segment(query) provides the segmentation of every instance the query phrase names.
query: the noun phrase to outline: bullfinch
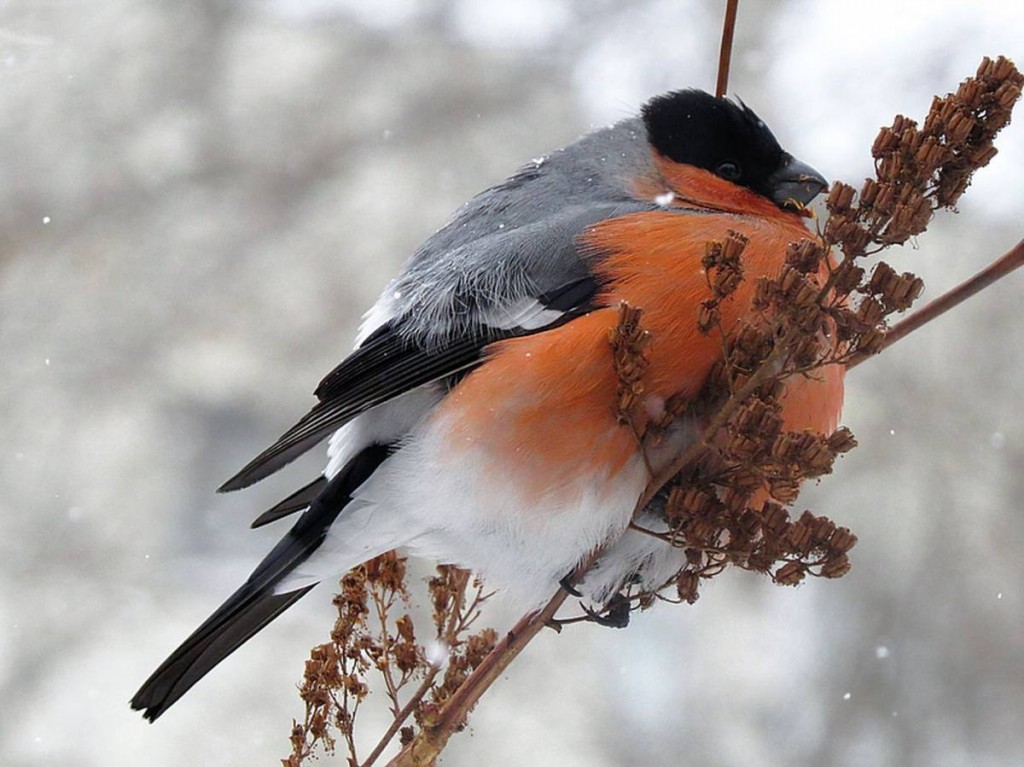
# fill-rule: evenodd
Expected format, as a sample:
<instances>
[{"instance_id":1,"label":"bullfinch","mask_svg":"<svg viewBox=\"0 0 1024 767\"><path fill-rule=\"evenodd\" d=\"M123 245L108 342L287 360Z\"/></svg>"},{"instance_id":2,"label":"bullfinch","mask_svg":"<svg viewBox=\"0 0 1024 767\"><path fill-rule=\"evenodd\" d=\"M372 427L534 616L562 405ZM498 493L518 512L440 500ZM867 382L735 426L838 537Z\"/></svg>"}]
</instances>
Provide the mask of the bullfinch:
<instances>
[{"instance_id":1,"label":"bullfinch","mask_svg":"<svg viewBox=\"0 0 1024 767\"><path fill-rule=\"evenodd\" d=\"M255 483L329 437L324 473L255 520L254 528L301 511L296 522L241 586L144 683L130 703L153 721L229 654L318 584L392 549L473 570L524 610L536 609L555 593L561 580L598 546L606 551L579 587L591 604L601 606L627 582L660 585L684 564L682 552L653 537L626 529L649 478L698 436L698 423L678 422L654 450L642 456L635 433L616 416L616 377L609 340L622 301L643 310L643 326L650 334L641 420L661 418L668 397L696 395L722 352L721 339L698 331L698 308L710 294L701 260L707 243L735 230L750 239L743 253L746 280L721 306L723 328L750 312L756 277L777 275L789 242L809 238L801 210L828 185L821 175L783 150L765 123L746 105L691 89L653 97L636 116L595 132L530 164L468 202L415 252L366 315L353 352L320 382L311 411L219 489L231 492ZM834 429L842 402L841 372L790 380L783 404L788 428ZM658 524L650 510L644 524Z\"/></svg>"}]
</instances>

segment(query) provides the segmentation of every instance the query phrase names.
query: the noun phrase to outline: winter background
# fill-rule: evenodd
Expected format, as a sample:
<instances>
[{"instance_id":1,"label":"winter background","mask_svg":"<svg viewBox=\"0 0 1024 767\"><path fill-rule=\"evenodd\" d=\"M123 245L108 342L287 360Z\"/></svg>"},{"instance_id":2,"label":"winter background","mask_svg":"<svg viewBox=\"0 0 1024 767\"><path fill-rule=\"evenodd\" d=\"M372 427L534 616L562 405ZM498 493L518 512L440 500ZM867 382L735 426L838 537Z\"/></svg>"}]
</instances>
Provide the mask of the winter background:
<instances>
[{"instance_id":1,"label":"winter background","mask_svg":"<svg viewBox=\"0 0 1024 767\"><path fill-rule=\"evenodd\" d=\"M329 588L319 589L214 672L153 727L127 708L129 696L169 651L238 585L283 530L248 531L249 520L320 468L320 454L246 492L218 497L213 489L304 412L316 382L348 351L360 315L414 247L468 196L589 129L628 116L652 94L684 86L713 87L722 2L597 0L178 0L5 0L0 3L0 504L0 763L7 765L268 765L287 754L291 720L303 711L295 689L309 648L327 636L332 620ZM659 606L622 631L588 627L543 634L490 693L442 758L444 765L796 765L1019 765L1024 763L1024 421L1024 317L1019 309L1024 275L1016 275L850 374L845 419L862 444L800 502L852 528L860 537L847 578L783 589L744 572L714 580L694 607ZM951 90L986 55L1006 54L1024 65L1024 4L1017 2L743 1L731 87L772 125L784 146L831 177L858 183L870 171L870 141L897 111L921 118L934 94ZM924 276L932 298L1012 246L1021 236L1024 114L1019 114L960 207L890 261Z\"/></svg>"}]
</instances>

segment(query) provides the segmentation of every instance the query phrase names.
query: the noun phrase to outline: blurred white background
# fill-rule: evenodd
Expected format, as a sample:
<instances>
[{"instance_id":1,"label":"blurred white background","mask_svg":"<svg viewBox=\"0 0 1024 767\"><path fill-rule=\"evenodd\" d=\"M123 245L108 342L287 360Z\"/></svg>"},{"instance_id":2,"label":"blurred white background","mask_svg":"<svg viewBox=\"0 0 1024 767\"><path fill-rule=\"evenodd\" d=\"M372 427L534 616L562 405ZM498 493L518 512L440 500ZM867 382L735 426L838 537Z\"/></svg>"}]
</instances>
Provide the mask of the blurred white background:
<instances>
[{"instance_id":1,"label":"blurred white background","mask_svg":"<svg viewBox=\"0 0 1024 767\"><path fill-rule=\"evenodd\" d=\"M151 727L126 704L141 681L248 573L282 529L247 530L250 519L320 469L320 454L244 493L217 497L214 488L305 411L316 383L347 351L360 315L409 253L470 195L584 131L631 114L650 96L670 88L713 85L722 3L675 0L237 0L8 0L0 3L0 493L0 763L7 765L269 765L287 754L291 719L303 713L295 688L309 647L327 637L332 619L329 588L315 592L222 666ZM694 607L659 606L621 632L587 627L543 635L488 696L442 759L445 765L744 765L1015 765L1024 764L1024 421L1024 318L1019 309L1024 275L1017 275L851 374L845 419L862 444L801 501L859 534L852 572L842 580L782 589L743 572L715 580ZM870 141L898 110L921 118L934 94L951 90L986 55L1006 54L1024 65L1024 5L1017 2L743 0L731 88L771 124L784 146L831 177L858 183L870 169ZM890 261L925 277L929 299L964 278L1021 239L1024 116L1019 115L960 207Z\"/></svg>"}]
</instances>

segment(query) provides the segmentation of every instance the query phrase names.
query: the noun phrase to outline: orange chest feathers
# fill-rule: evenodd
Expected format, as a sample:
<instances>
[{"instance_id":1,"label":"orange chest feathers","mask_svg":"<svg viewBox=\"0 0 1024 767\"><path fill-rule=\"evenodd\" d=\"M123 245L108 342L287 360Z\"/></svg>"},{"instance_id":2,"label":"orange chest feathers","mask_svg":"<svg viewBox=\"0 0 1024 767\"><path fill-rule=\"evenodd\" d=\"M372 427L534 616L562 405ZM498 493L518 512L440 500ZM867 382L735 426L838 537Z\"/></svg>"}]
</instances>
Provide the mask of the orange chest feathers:
<instances>
[{"instance_id":1,"label":"orange chest feathers","mask_svg":"<svg viewBox=\"0 0 1024 767\"><path fill-rule=\"evenodd\" d=\"M730 328L739 317L749 314L757 277L778 274L789 242L809 236L796 216L755 217L724 213L655 211L630 215L599 223L586 232L580 246L602 255L598 272L608 285L600 298L601 308L555 329L494 344L488 351L487 362L460 382L438 409L449 416L452 444L493 462L495 470L518 476L519 487L538 497L581 478L610 478L639 452L633 430L620 423L616 411L617 381L609 335L618 322L620 301L643 311L641 326L652 335L645 352L648 362L642 383L649 417L658 417L658 404L672 395L695 396L722 353L718 333L702 334L696 326L701 302L711 295L701 261L708 241L723 239L730 228L750 238L743 252L744 281L721 305L722 328ZM819 380L800 379L784 402L784 415L789 428L829 431L836 425L842 400L842 373L829 368Z\"/></svg>"}]
</instances>

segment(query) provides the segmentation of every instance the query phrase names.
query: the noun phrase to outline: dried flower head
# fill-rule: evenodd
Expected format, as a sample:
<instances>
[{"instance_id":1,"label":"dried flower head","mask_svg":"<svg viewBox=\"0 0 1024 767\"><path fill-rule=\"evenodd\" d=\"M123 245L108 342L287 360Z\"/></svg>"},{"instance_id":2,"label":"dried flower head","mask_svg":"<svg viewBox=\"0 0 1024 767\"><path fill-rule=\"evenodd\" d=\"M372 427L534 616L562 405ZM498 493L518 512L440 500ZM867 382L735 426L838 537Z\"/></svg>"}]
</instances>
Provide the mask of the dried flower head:
<instances>
[{"instance_id":1,"label":"dried flower head","mask_svg":"<svg viewBox=\"0 0 1024 767\"><path fill-rule=\"evenodd\" d=\"M1024 78L1007 59L983 60L976 76L963 82L955 93L936 99L922 125L901 115L880 131L872 148L877 178L865 180L859 194L848 184L834 183L826 202L828 215L818 236L790 244L780 274L756 282L753 303L757 316L723 329L718 304L743 281L742 253L746 240L733 235L707 244L703 261L709 292L695 321L701 333L721 335L725 363L710 374L703 392L694 402L676 408L675 414L706 415L711 424L695 454L684 456L675 479L662 491L664 519L671 530L660 537L685 551L686 566L666 585L679 601L696 601L700 582L722 571L729 564L769 574L776 583L793 586L811 576L838 578L851 569L848 553L857 540L849 530L806 511L794 522L785 508L796 500L802 482L831 472L837 456L852 449L857 441L845 427L829 435L784 430L779 403L790 376L815 375L826 366L840 364L883 349L890 316L907 310L923 291L923 281L909 272L900 273L882 261L865 268L864 259L883 247L902 243L922 232L938 208L952 206L969 184L971 175L994 156L993 137L1006 123L1024 85ZM650 595L628 588L634 607L651 604ZM837 261L828 255L835 250L842 255Z\"/></svg>"}]
</instances>

